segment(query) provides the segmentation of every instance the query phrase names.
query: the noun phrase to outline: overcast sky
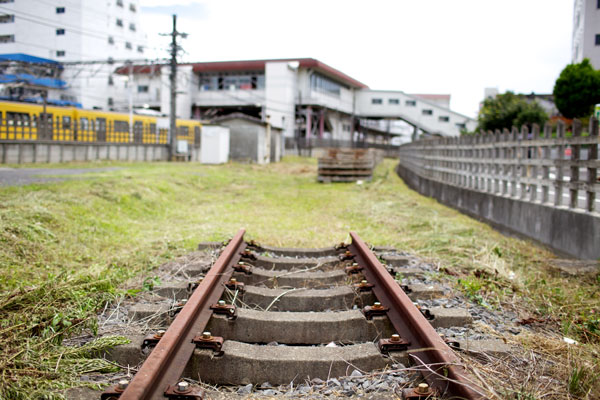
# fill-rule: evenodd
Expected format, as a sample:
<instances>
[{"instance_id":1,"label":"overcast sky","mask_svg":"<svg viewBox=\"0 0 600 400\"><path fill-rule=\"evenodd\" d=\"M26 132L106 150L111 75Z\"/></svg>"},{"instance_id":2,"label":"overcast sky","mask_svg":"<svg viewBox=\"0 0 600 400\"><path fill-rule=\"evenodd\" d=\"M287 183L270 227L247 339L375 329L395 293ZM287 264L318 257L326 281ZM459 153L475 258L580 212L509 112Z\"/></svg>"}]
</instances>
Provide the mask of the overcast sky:
<instances>
[{"instance_id":1,"label":"overcast sky","mask_svg":"<svg viewBox=\"0 0 600 400\"><path fill-rule=\"evenodd\" d=\"M393 0L387 1L317 0L141 0L142 24L147 35L151 55L167 57L167 39L157 34L171 31L171 14L178 14L178 29L190 35L181 42L185 50L184 61L215 61L278 58L315 58L347 74L374 89L399 90L409 93L436 93L451 94L451 109L475 117L485 87L496 87L502 92L509 90L521 93L550 93L561 70L570 62L573 0Z\"/></svg>"}]
</instances>

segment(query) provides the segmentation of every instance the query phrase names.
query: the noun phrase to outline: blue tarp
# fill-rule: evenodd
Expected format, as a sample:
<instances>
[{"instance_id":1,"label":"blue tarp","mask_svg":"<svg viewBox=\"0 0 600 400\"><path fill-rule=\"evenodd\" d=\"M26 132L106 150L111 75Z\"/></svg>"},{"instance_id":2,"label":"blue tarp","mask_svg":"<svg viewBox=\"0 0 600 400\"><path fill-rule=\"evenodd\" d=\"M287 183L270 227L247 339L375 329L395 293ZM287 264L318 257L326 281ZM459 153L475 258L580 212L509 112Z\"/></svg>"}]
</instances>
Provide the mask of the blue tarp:
<instances>
[{"instance_id":1,"label":"blue tarp","mask_svg":"<svg viewBox=\"0 0 600 400\"><path fill-rule=\"evenodd\" d=\"M51 88L62 89L66 88L66 82L62 80L53 78L44 78L36 77L30 74L0 74L0 83L12 83L19 82L31 85L41 86Z\"/></svg>"},{"instance_id":2,"label":"blue tarp","mask_svg":"<svg viewBox=\"0 0 600 400\"><path fill-rule=\"evenodd\" d=\"M18 61L31 63L44 64L52 64L59 65L60 63L56 61L39 57L29 55L21 53L12 53L10 54L0 54L0 61Z\"/></svg>"},{"instance_id":3,"label":"blue tarp","mask_svg":"<svg viewBox=\"0 0 600 400\"><path fill-rule=\"evenodd\" d=\"M78 108L82 108L82 104L77 102L65 100L52 99L48 99L47 102L48 105L66 106L70 106ZM43 99L40 97L35 97L22 99L18 99L13 97L7 96L0 96L0 100L5 100L19 102L25 102L30 103L43 104Z\"/></svg>"}]
</instances>

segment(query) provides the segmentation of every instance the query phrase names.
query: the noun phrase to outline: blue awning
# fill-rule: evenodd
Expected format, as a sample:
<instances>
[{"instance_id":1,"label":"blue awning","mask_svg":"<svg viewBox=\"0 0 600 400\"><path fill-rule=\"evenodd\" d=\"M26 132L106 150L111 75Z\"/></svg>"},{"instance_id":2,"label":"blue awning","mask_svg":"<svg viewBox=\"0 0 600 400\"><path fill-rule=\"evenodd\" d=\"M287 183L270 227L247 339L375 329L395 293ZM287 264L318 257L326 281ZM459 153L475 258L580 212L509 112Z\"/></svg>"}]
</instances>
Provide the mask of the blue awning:
<instances>
[{"instance_id":1,"label":"blue awning","mask_svg":"<svg viewBox=\"0 0 600 400\"><path fill-rule=\"evenodd\" d=\"M31 63L44 64L51 64L60 65L60 63L54 60L33 56L21 53L13 53L9 54L0 54L0 61L18 61Z\"/></svg>"}]
</instances>

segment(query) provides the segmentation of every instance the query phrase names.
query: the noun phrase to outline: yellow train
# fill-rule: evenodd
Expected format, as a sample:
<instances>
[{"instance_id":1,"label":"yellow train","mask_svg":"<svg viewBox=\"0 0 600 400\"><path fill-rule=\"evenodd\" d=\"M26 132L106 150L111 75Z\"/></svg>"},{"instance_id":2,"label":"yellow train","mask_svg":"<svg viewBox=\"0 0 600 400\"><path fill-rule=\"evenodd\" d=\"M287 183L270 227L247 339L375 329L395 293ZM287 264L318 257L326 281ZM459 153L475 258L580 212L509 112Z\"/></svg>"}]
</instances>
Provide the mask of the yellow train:
<instances>
[{"instance_id":1,"label":"yellow train","mask_svg":"<svg viewBox=\"0 0 600 400\"><path fill-rule=\"evenodd\" d=\"M133 129L129 128L130 118L129 114L96 110L86 110L69 107L46 106L45 119L42 105L16 102L0 101L0 140L36 140L90 142L130 143L147 144L168 144L169 118L133 114ZM187 140L189 146L199 145L200 139L201 123L196 120L189 120L177 119L177 140Z\"/></svg>"}]
</instances>

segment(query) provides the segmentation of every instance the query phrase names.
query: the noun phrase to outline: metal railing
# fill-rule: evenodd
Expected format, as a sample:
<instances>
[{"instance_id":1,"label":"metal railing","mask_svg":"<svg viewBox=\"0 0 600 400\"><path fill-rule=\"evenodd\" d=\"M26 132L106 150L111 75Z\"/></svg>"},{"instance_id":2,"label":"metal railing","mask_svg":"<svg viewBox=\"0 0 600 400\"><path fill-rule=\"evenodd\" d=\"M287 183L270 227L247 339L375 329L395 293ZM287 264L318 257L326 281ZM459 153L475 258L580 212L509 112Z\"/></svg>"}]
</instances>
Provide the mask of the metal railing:
<instances>
[{"instance_id":1,"label":"metal railing","mask_svg":"<svg viewBox=\"0 0 600 400\"><path fill-rule=\"evenodd\" d=\"M545 125L543 131L535 124L530 131L525 125L520 130L515 127L510 130L484 132L474 135L451 138L437 138L422 140L402 145L399 150L401 166L424 178L455 186L531 202L591 212L599 211L600 203L597 194L600 190L597 170L600 165L598 154L599 139L597 119L591 118L587 132L583 131L581 122L575 119L570 127L559 121L554 128L550 123Z\"/></svg>"}]
</instances>

